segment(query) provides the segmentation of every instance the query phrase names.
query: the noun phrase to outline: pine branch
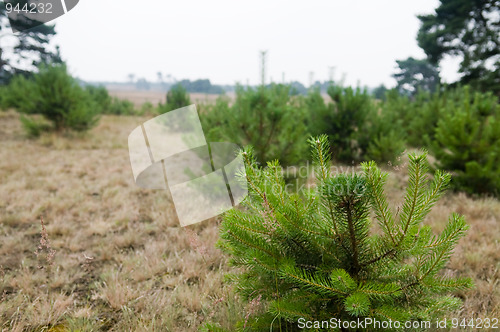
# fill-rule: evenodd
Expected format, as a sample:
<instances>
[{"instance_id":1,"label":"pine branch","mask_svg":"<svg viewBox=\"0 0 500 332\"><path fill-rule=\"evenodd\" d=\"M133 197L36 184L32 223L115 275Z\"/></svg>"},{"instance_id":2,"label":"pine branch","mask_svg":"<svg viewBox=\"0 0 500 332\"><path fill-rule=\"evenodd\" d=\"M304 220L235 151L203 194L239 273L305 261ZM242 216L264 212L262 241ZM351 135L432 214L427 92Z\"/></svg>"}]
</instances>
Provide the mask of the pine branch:
<instances>
[{"instance_id":1,"label":"pine branch","mask_svg":"<svg viewBox=\"0 0 500 332\"><path fill-rule=\"evenodd\" d=\"M354 229L354 224L353 217L351 211L351 207L347 205L347 223L348 223L350 239L351 243L351 247L353 251L352 257L353 259L354 270L354 274L357 276L359 272L360 268L360 264L358 256L358 242L357 235ZM348 205L351 202L347 202Z\"/></svg>"},{"instance_id":2,"label":"pine branch","mask_svg":"<svg viewBox=\"0 0 500 332\"><path fill-rule=\"evenodd\" d=\"M335 269L330 272L330 278L333 286L345 293L349 293L356 289L357 285L355 280L351 278L351 276L343 269Z\"/></svg>"},{"instance_id":3,"label":"pine branch","mask_svg":"<svg viewBox=\"0 0 500 332\"><path fill-rule=\"evenodd\" d=\"M313 162L317 168L316 176L319 182L325 181L329 176L329 163L331 159L331 155L329 154L330 148L327 135L319 135L321 136L309 138L308 142L312 148L312 152Z\"/></svg>"},{"instance_id":4,"label":"pine branch","mask_svg":"<svg viewBox=\"0 0 500 332\"><path fill-rule=\"evenodd\" d=\"M396 241L392 232L394 225L393 215L388 205L386 196L384 193L384 188L388 174L386 173L382 173L373 160L372 162L362 163L363 170L368 183L373 193L372 198L372 207L374 208L376 217L386 234L388 234L393 244L396 245ZM375 259L376 262L379 259Z\"/></svg>"},{"instance_id":5,"label":"pine branch","mask_svg":"<svg viewBox=\"0 0 500 332\"><path fill-rule=\"evenodd\" d=\"M410 155L410 168L409 166L410 181L405 198L403 208L403 213L401 217L401 224L402 232L399 239L395 242L393 246L381 254L368 261L365 265L369 265L377 262L396 253L402 246L408 234L408 228L417 224L422 221L446 189L451 177L448 173L437 171L430 189L424 193L425 184L428 182L423 178L428 169L426 159L427 154L425 152L419 155L414 154ZM388 210L387 203L383 197L378 194L383 192L382 186L383 180L377 183L376 177L373 181L373 175L383 178L382 174L374 164L367 163L364 167L367 178L370 182L375 191L373 197L380 197L380 201L376 203L376 213L381 216L387 214L383 212ZM385 232L386 228L391 239L393 241L395 240L390 231L391 226L390 219L382 218L382 225Z\"/></svg>"},{"instance_id":6,"label":"pine branch","mask_svg":"<svg viewBox=\"0 0 500 332\"><path fill-rule=\"evenodd\" d=\"M308 141L312 148L313 162L316 167L317 179L318 183L324 182L329 176L329 163L331 159L331 155L329 154L330 148L327 135L322 135L315 138L311 137ZM334 229L335 234L339 234L332 203L329 201L327 201L327 207L329 214L330 219Z\"/></svg>"},{"instance_id":7,"label":"pine branch","mask_svg":"<svg viewBox=\"0 0 500 332\"><path fill-rule=\"evenodd\" d=\"M464 234L468 227L463 216L453 214L450 221L445 229L438 238L435 244L439 243L441 244L433 246L433 247L429 256L425 258L425 263L423 267L425 270L424 274L419 279L420 281L427 277L427 276L436 274L441 267L445 264L451 254L451 252L457 242Z\"/></svg>"},{"instance_id":8,"label":"pine branch","mask_svg":"<svg viewBox=\"0 0 500 332\"><path fill-rule=\"evenodd\" d=\"M350 313L352 316L356 317L365 316L369 312L371 304L369 298L365 294L356 292L351 295L345 299L344 304L346 311Z\"/></svg>"},{"instance_id":9,"label":"pine branch","mask_svg":"<svg viewBox=\"0 0 500 332\"><path fill-rule=\"evenodd\" d=\"M427 153L425 152L419 155L415 154L409 154L410 161L409 164L409 185L404 200L401 218L401 223L402 233L397 245L401 244L407 234L408 228L412 223L412 220L417 209L421 206L423 198L423 187L425 186L426 182L424 177L428 170L426 163L426 159Z\"/></svg>"},{"instance_id":10,"label":"pine branch","mask_svg":"<svg viewBox=\"0 0 500 332\"><path fill-rule=\"evenodd\" d=\"M325 277L313 274L297 268L291 265L285 265L285 264L281 266L279 273L282 277L293 282L298 283L310 291L320 294L330 296L344 296L348 293L342 291L334 286L332 282Z\"/></svg>"},{"instance_id":11,"label":"pine branch","mask_svg":"<svg viewBox=\"0 0 500 332\"><path fill-rule=\"evenodd\" d=\"M387 283L383 284L371 282L366 282L357 289L357 293L358 292L368 295L371 299L382 300L391 299L401 296L401 289L397 284L393 283Z\"/></svg>"},{"instance_id":12,"label":"pine branch","mask_svg":"<svg viewBox=\"0 0 500 332\"><path fill-rule=\"evenodd\" d=\"M300 318L305 318L311 321L315 320L311 312L310 308L305 305L304 302L297 301L301 298L298 298L294 295L282 298L282 301L273 301L270 303L269 310L271 314L281 317L287 320L292 322Z\"/></svg>"},{"instance_id":13,"label":"pine branch","mask_svg":"<svg viewBox=\"0 0 500 332\"><path fill-rule=\"evenodd\" d=\"M253 243L257 241L245 240L241 234L237 235L234 230L228 230L226 233L230 236L235 240L245 246L253 248L261 251L276 259L280 258L279 257L278 255L274 253L270 250L261 245Z\"/></svg>"}]
</instances>

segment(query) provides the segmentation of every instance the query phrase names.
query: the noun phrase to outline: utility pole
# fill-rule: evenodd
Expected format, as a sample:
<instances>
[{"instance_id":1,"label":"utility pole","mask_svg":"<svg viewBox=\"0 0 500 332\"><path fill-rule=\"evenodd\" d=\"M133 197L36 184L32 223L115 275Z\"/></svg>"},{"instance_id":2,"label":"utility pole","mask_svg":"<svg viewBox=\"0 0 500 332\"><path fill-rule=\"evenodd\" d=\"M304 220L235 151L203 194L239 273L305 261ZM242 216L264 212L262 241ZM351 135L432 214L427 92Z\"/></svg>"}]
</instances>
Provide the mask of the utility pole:
<instances>
[{"instance_id":1,"label":"utility pole","mask_svg":"<svg viewBox=\"0 0 500 332\"><path fill-rule=\"evenodd\" d=\"M340 82L340 86L344 86L345 81L347 76L347 73L343 72L342 75Z\"/></svg>"},{"instance_id":2,"label":"utility pole","mask_svg":"<svg viewBox=\"0 0 500 332\"><path fill-rule=\"evenodd\" d=\"M315 72L311 71L309 73L309 87L311 88L313 86L314 82L314 73Z\"/></svg>"},{"instance_id":3,"label":"utility pole","mask_svg":"<svg viewBox=\"0 0 500 332\"><path fill-rule=\"evenodd\" d=\"M261 61L261 85L264 86L265 86L266 74L266 70L267 52L269 51L265 50L262 50L264 51L260 51Z\"/></svg>"},{"instance_id":4,"label":"utility pole","mask_svg":"<svg viewBox=\"0 0 500 332\"><path fill-rule=\"evenodd\" d=\"M331 85L334 81L335 68L334 66L330 66L328 67L329 71L329 82Z\"/></svg>"}]
</instances>

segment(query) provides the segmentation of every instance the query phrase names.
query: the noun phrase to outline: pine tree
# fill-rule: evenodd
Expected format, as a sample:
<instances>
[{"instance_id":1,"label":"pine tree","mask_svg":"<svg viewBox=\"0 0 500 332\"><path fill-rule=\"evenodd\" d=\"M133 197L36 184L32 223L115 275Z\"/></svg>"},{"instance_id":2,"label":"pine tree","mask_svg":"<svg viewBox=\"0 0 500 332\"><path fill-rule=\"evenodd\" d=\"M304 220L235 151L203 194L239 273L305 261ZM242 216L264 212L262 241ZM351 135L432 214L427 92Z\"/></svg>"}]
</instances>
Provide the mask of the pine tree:
<instances>
[{"instance_id":1,"label":"pine tree","mask_svg":"<svg viewBox=\"0 0 500 332\"><path fill-rule=\"evenodd\" d=\"M498 57L500 50L500 17L499 12L500 0L483 0L479 1L457 0L439 0L438 5L434 13L426 15L419 15L418 17L421 23L417 38L418 45L422 48L431 64L438 65L444 57L449 56L460 61L459 70L461 74L460 83L470 85L482 91L491 91L500 97L500 61Z\"/></svg>"},{"instance_id":2,"label":"pine tree","mask_svg":"<svg viewBox=\"0 0 500 332\"><path fill-rule=\"evenodd\" d=\"M403 95L412 96L416 95L420 91L434 92L438 86L439 82L440 82L439 71L435 66L425 59L414 59L413 57L409 57L404 60L396 60L398 67L398 71L392 75L397 83L396 89Z\"/></svg>"},{"instance_id":3,"label":"pine tree","mask_svg":"<svg viewBox=\"0 0 500 332\"><path fill-rule=\"evenodd\" d=\"M373 114L374 103L371 97L368 93L366 89L346 87L333 85L328 88L328 94L333 102L329 104L328 114L323 118L324 127L321 132L328 134L331 144L336 147L335 158L339 161L349 163L353 161L360 161L365 157L366 147L360 145L358 140L359 136L368 120L369 116Z\"/></svg>"},{"instance_id":4,"label":"pine tree","mask_svg":"<svg viewBox=\"0 0 500 332\"><path fill-rule=\"evenodd\" d=\"M186 89L180 84L174 84L167 93L166 98L166 103L164 104L160 103L159 108L159 113L164 113L180 108L191 105L190 97Z\"/></svg>"},{"instance_id":5,"label":"pine tree","mask_svg":"<svg viewBox=\"0 0 500 332\"><path fill-rule=\"evenodd\" d=\"M50 66L46 65L40 66L38 72L29 78L19 75L14 77L7 88L8 95L4 98L6 106L14 108L19 112L28 116L21 115L22 124L30 135L37 136L43 131L54 130L61 132L69 130L86 131L96 125L99 119L99 108L89 93L79 85L77 80L70 75L65 64L55 64ZM33 114L41 114L46 121L41 122L29 116ZM53 126L48 126L46 122L51 122Z\"/></svg>"},{"instance_id":6,"label":"pine tree","mask_svg":"<svg viewBox=\"0 0 500 332\"><path fill-rule=\"evenodd\" d=\"M409 182L400 212L396 213L390 208L384 193L384 187L388 174L383 172L372 162L362 163L363 173L331 175L329 171L330 151L327 135L310 139L315 167L316 187L303 193L291 193L287 191L278 161L269 162L266 168L257 167L252 149L247 148L241 152L246 164L246 171L241 178L248 184L249 194L243 209L232 209L224 215L219 246L230 255L232 264L243 269L229 276L241 296L248 301L259 299L262 304L261 310L242 321L234 330L257 331L298 331L298 319L323 321L334 318L347 321L370 317L382 321L431 320L459 307L461 302L449 292L471 287L471 280L463 278L453 278L439 274L449 258L453 249L468 227L463 216L452 214L444 231L440 235L434 236L431 228L421 223L443 193L451 179L449 174L437 171L432 181L427 178L428 165L425 153L409 154ZM371 232L371 222L376 222L380 231ZM206 326L207 330L221 330L213 324Z\"/></svg>"},{"instance_id":7,"label":"pine tree","mask_svg":"<svg viewBox=\"0 0 500 332\"><path fill-rule=\"evenodd\" d=\"M263 164L270 159L279 158L284 165L295 165L303 160L307 147L304 138L308 136L306 125L308 115L306 110L297 99L290 95L291 86L279 84L272 84L267 87L262 86L254 89L250 87L244 88L240 86L236 88L236 99L232 103L228 98L220 97L214 105L205 105L204 109L200 114L201 121L209 141L229 141L243 146L250 145L254 146L257 161Z\"/></svg>"},{"instance_id":8,"label":"pine tree","mask_svg":"<svg viewBox=\"0 0 500 332\"><path fill-rule=\"evenodd\" d=\"M471 93L469 86L456 90L454 102L445 103L436 127L434 138L428 140L431 151L437 160L437 167L454 173L452 184L456 189L464 190L469 193L500 195L500 105L497 98L491 93Z\"/></svg>"}]
</instances>

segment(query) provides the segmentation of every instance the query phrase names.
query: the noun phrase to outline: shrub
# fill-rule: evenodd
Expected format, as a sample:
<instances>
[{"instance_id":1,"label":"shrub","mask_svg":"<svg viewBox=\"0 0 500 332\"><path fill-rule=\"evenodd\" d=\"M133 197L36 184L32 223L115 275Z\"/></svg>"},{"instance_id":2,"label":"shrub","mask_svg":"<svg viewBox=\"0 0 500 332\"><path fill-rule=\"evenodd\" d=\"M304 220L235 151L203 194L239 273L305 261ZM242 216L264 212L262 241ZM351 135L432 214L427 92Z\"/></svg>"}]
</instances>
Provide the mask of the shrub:
<instances>
[{"instance_id":1,"label":"shrub","mask_svg":"<svg viewBox=\"0 0 500 332\"><path fill-rule=\"evenodd\" d=\"M87 130L96 124L98 120L98 108L92 99L86 91L78 85L77 81L72 77L68 73L65 65L56 65L52 66L43 66L39 68L39 72L29 79L22 76L16 76L11 82L8 88L7 103L10 107L16 108L19 112L27 114L39 114L52 123L52 129L59 131L70 129L78 131L83 131ZM35 122L28 124L29 120L25 117L23 121L26 128L32 127Z\"/></svg>"},{"instance_id":2,"label":"shrub","mask_svg":"<svg viewBox=\"0 0 500 332\"><path fill-rule=\"evenodd\" d=\"M435 140L435 129L442 115L446 110L455 107L460 107L463 91L460 89L447 89L443 88L433 93L421 91L412 98L399 94L395 89L388 92L386 96L386 100L382 105L383 112L390 115L398 124L397 126L402 128L407 142L410 146L420 148L428 145L428 142Z\"/></svg>"},{"instance_id":3,"label":"shrub","mask_svg":"<svg viewBox=\"0 0 500 332\"><path fill-rule=\"evenodd\" d=\"M383 162L397 164L399 158L405 150L406 144L403 131L401 126L397 127L398 119L393 120L390 114L386 114L382 114L374 117L370 126L362 132L363 134L360 139L363 143L365 152L363 160L373 160L379 162Z\"/></svg>"},{"instance_id":4,"label":"shrub","mask_svg":"<svg viewBox=\"0 0 500 332\"><path fill-rule=\"evenodd\" d=\"M423 147L423 135L421 132L419 137L417 138L418 135L414 133L412 125L417 121L420 121L421 117L420 111L422 107L424 94L428 97L429 93L419 93L416 97L415 101L410 100L409 96L401 95L396 89L392 89L386 92L384 101L379 104L383 113L388 115L391 119L396 120L395 126L400 126L405 135L408 144L415 147ZM429 128L425 127L426 132L428 132Z\"/></svg>"},{"instance_id":5,"label":"shrub","mask_svg":"<svg viewBox=\"0 0 500 332\"><path fill-rule=\"evenodd\" d=\"M111 103L107 112L106 111L107 114L120 115L133 115L135 112L134 104L131 101L127 100L123 100L116 97L112 98Z\"/></svg>"},{"instance_id":6,"label":"shrub","mask_svg":"<svg viewBox=\"0 0 500 332\"><path fill-rule=\"evenodd\" d=\"M166 104L160 104L158 109L160 113L164 113L180 108L191 105L191 101L189 95L184 87L180 84L174 84L167 93L166 98Z\"/></svg>"},{"instance_id":7,"label":"shrub","mask_svg":"<svg viewBox=\"0 0 500 332\"><path fill-rule=\"evenodd\" d=\"M328 89L328 94L334 102L329 105L328 117L324 120L324 127L322 131L327 134L331 145L336 147L336 153L334 157L338 160L344 162L358 161L363 159L364 151L360 150L358 135L361 132L368 115L373 107L372 100L367 91L359 88L353 89L350 87L330 86Z\"/></svg>"},{"instance_id":8,"label":"shrub","mask_svg":"<svg viewBox=\"0 0 500 332\"><path fill-rule=\"evenodd\" d=\"M449 101L450 94L445 91L442 93L438 91L434 93L420 91L416 96L414 101L411 101L410 111L406 115L408 130L408 141L411 146L416 147L427 146L426 140L434 140L434 130L441 116L442 110Z\"/></svg>"},{"instance_id":9,"label":"shrub","mask_svg":"<svg viewBox=\"0 0 500 332\"><path fill-rule=\"evenodd\" d=\"M246 181L250 190L243 210L232 209L224 214L219 247L231 256L231 263L242 268L241 272L229 276L244 299L251 302L257 299L261 302L260 310L243 320L235 329L260 331L279 329L298 332L298 319L323 321L332 318L347 321L368 318L384 321L431 320L459 307L461 300L450 295L451 291L472 287L471 280L446 276L439 273L449 258L453 249L468 227L463 217L456 214L450 216L448 224L440 235L434 236L431 228L421 223L443 193L450 179L450 174L438 171L428 185L426 153L410 154L409 169L409 183L400 212L395 213L389 206L383 189L388 174L380 171L373 162L362 163L363 174L329 174L329 148L327 136L311 139L316 178L316 187L302 196L287 192L278 162L270 162L265 169L256 166L251 148L241 152L246 164ZM373 214L380 230L376 235L369 232Z\"/></svg>"},{"instance_id":10,"label":"shrub","mask_svg":"<svg viewBox=\"0 0 500 332\"><path fill-rule=\"evenodd\" d=\"M7 102L6 104L7 87L5 86L0 86L0 111L6 111L8 107Z\"/></svg>"},{"instance_id":11,"label":"shrub","mask_svg":"<svg viewBox=\"0 0 500 332\"><path fill-rule=\"evenodd\" d=\"M236 91L236 99L233 105L229 105L229 100L223 97L218 99L215 105L201 112L201 120L209 141L229 141L241 145L253 145L257 160L262 163L269 159L280 159L283 164L289 165L297 163L302 160L306 146L303 142L306 135L306 110L294 97L290 96L290 87L282 85L273 85L268 88L262 87L255 89L238 87Z\"/></svg>"},{"instance_id":12,"label":"shrub","mask_svg":"<svg viewBox=\"0 0 500 332\"><path fill-rule=\"evenodd\" d=\"M22 113L35 113L37 106L37 88L35 83L33 79L29 79L22 75L17 75L10 81L9 85L4 88L5 92L3 99L3 103L6 108L13 108L17 110Z\"/></svg>"},{"instance_id":13,"label":"shrub","mask_svg":"<svg viewBox=\"0 0 500 332\"><path fill-rule=\"evenodd\" d=\"M406 145L406 140L404 128L403 119L397 114L391 112L387 112L384 108L374 104L374 107L369 108L368 113L360 129L356 134L356 139L357 145L361 154L360 159L365 161L372 160L379 162L396 164L400 155L404 152Z\"/></svg>"},{"instance_id":14,"label":"shrub","mask_svg":"<svg viewBox=\"0 0 500 332\"><path fill-rule=\"evenodd\" d=\"M310 134L314 135L318 135L325 132L327 125L324 121L329 121L328 116L329 118L330 106L326 102L319 88L309 89L305 98L296 97L303 101L305 110L307 110L306 125Z\"/></svg>"},{"instance_id":15,"label":"shrub","mask_svg":"<svg viewBox=\"0 0 500 332\"><path fill-rule=\"evenodd\" d=\"M33 117L28 117L24 115L21 114L20 117L21 124L23 128L29 137L38 137L43 132L50 131L51 129L51 125L45 120Z\"/></svg>"},{"instance_id":16,"label":"shrub","mask_svg":"<svg viewBox=\"0 0 500 332\"><path fill-rule=\"evenodd\" d=\"M97 105L99 114L103 114L110 113L111 103L112 105L112 99L109 94L107 90L104 86L98 86L88 85L84 88Z\"/></svg>"},{"instance_id":17,"label":"shrub","mask_svg":"<svg viewBox=\"0 0 500 332\"><path fill-rule=\"evenodd\" d=\"M471 93L469 87L458 89L453 96L460 99L456 102L448 102L443 109L435 131L434 139L428 141L431 151L437 160L436 166L452 172L454 176L452 182L455 188L471 193L500 195L500 105L496 96L491 93Z\"/></svg>"},{"instance_id":18,"label":"shrub","mask_svg":"<svg viewBox=\"0 0 500 332\"><path fill-rule=\"evenodd\" d=\"M144 115L146 114L151 115L157 113L155 106L150 102L146 102L142 104L140 110L136 113L140 115Z\"/></svg>"},{"instance_id":19,"label":"shrub","mask_svg":"<svg viewBox=\"0 0 500 332\"><path fill-rule=\"evenodd\" d=\"M98 112L102 114L123 115L131 115L136 114L134 105L131 101L122 99L115 97L112 98L109 94L106 88L102 86L95 86L89 85L85 87L85 89L95 103L98 109Z\"/></svg>"},{"instance_id":20,"label":"shrub","mask_svg":"<svg viewBox=\"0 0 500 332\"><path fill-rule=\"evenodd\" d=\"M333 85L328 88L328 93L333 102L326 105L319 91L310 92L306 99L308 110L310 132L316 135L326 133L332 146L336 146L335 157L337 161L344 162L374 160L382 162L395 162L397 156L404 151L405 145L404 132L400 123L399 114L386 112L384 108L378 107L376 103L366 90L347 88Z\"/></svg>"}]
</instances>

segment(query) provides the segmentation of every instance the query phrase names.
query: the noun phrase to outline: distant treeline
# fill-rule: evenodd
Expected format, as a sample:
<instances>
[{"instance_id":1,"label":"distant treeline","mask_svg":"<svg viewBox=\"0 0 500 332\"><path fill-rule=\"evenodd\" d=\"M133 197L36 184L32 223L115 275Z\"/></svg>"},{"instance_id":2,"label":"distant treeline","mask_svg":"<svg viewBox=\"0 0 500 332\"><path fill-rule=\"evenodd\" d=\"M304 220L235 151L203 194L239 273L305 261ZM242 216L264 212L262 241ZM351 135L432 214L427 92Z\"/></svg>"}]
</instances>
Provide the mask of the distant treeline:
<instances>
[{"instance_id":1,"label":"distant treeline","mask_svg":"<svg viewBox=\"0 0 500 332\"><path fill-rule=\"evenodd\" d=\"M82 86L86 85L103 86L116 88L117 87L122 87L125 89L133 88L137 90L149 91L150 90L168 92L173 86L180 85L189 93L223 94L230 92L235 92L239 86L243 86L251 88L257 88L257 86L237 84L233 85L220 85L212 84L209 79L201 79L193 80L185 79L173 82L151 82L142 77L136 80L129 82L91 82L79 81ZM299 81L292 81L287 83L291 88L290 93L293 95L306 95L311 87L307 87ZM328 87L333 83L330 81L316 81L312 86L315 90L319 90L321 93L326 94ZM265 86L269 87L276 83L272 83Z\"/></svg>"},{"instance_id":2,"label":"distant treeline","mask_svg":"<svg viewBox=\"0 0 500 332\"><path fill-rule=\"evenodd\" d=\"M173 82L151 82L144 78L141 78L134 81L126 82L94 82L80 81L81 85L103 86L116 88L131 89L146 91L161 91L166 92L176 85L181 85L187 92L192 93L221 94L234 91L236 86L230 85L216 85L211 83L209 79L201 79L190 81L192 80L185 79Z\"/></svg>"}]
</instances>

